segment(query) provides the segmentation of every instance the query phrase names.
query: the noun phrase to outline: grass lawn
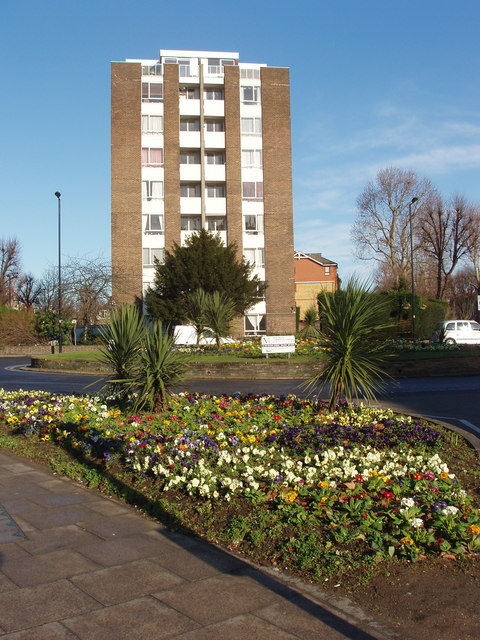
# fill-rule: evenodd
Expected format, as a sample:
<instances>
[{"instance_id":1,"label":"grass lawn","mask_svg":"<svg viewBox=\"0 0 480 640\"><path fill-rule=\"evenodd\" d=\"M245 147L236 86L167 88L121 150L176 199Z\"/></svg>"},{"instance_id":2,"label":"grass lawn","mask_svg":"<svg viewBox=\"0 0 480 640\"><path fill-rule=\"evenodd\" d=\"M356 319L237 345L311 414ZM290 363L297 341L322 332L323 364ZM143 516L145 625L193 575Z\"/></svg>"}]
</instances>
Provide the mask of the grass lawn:
<instances>
[{"instance_id":1,"label":"grass lawn","mask_svg":"<svg viewBox=\"0 0 480 640\"><path fill-rule=\"evenodd\" d=\"M392 350L389 360L399 360L403 361L414 360L446 359L470 356L480 356L480 345L469 345L438 349L419 347L414 349ZM225 351L218 352L213 350L202 352L198 351L190 354L185 350L186 355L191 362L245 362L245 360L258 361L265 361L265 357L258 350L245 352ZM65 352L59 354L41 356L48 359L77 360L95 360L99 358L100 350L86 351ZM315 359L315 354L305 350L291 354L290 359L300 362L307 362ZM288 354L271 354L268 360L288 360Z\"/></svg>"}]
</instances>

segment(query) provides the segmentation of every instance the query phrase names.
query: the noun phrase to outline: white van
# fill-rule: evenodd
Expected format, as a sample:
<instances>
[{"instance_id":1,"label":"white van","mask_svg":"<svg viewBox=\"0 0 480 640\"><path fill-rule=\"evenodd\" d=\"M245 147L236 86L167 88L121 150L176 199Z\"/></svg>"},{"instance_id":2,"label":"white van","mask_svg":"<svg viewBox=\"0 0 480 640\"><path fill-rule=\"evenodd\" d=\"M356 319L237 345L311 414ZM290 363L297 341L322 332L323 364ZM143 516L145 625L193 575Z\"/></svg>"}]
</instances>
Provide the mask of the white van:
<instances>
[{"instance_id":1,"label":"white van","mask_svg":"<svg viewBox=\"0 0 480 640\"><path fill-rule=\"evenodd\" d=\"M443 333L443 342L446 344L480 344L480 325L478 322L470 320L446 320L448 321L443 321L438 324L433 334L432 339L433 342L439 342Z\"/></svg>"},{"instance_id":2,"label":"white van","mask_svg":"<svg viewBox=\"0 0 480 640\"><path fill-rule=\"evenodd\" d=\"M176 325L174 333L174 342L176 346L195 346L197 343L197 334L194 326L190 325ZM212 337L202 336L200 336L199 345L215 345L217 341ZM230 344L235 343L235 340L229 337L225 337L220 340L221 344Z\"/></svg>"}]
</instances>

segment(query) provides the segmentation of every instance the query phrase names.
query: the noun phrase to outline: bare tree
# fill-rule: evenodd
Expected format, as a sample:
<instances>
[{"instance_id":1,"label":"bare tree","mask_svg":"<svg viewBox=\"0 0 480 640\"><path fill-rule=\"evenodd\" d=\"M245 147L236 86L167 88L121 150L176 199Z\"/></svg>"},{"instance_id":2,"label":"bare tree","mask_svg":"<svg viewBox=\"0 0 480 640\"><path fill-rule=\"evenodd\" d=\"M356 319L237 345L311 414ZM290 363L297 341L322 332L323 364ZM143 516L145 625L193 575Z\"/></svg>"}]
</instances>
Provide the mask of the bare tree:
<instances>
[{"instance_id":1,"label":"bare tree","mask_svg":"<svg viewBox=\"0 0 480 640\"><path fill-rule=\"evenodd\" d=\"M363 259L374 259L377 263L377 276L390 286L397 288L408 281L410 270L410 248L409 205L413 198L417 198L412 209L412 220L415 225L418 209L435 195L435 190L429 179L420 177L413 171L390 167L379 170L374 181L369 182L357 201L357 215L352 230L352 237L356 247L357 256Z\"/></svg>"},{"instance_id":2,"label":"bare tree","mask_svg":"<svg viewBox=\"0 0 480 640\"><path fill-rule=\"evenodd\" d=\"M477 294L480 294L480 205L474 205L471 210L472 220L472 228L470 241L467 253L470 264L473 271L474 280Z\"/></svg>"},{"instance_id":3,"label":"bare tree","mask_svg":"<svg viewBox=\"0 0 480 640\"><path fill-rule=\"evenodd\" d=\"M454 317L469 319L474 317L478 317L477 302L478 289L479 285L475 271L472 267L467 267L453 274L449 281L446 292L450 301L450 306L454 312Z\"/></svg>"},{"instance_id":4,"label":"bare tree","mask_svg":"<svg viewBox=\"0 0 480 640\"><path fill-rule=\"evenodd\" d=\"M417 231L421 249L433 262L435 269L435 297L439 299L443 298L450 278L460 260L468 254L474 241L474 236L478 233L474 223L474 214L472 205L468 204L463 196L455 195L450 203L446 203L439 197L422 207Z\"/></svg>"},{"instance_id":5,"label":"bare tree","mask_svg":"<svg viewBox=\"0 0 480 640\"><path fill-rule=\"evenodd\" d=\"M13 293L15 283L20 274L20 243L16 238L6 239L0 238L0 305L11 304Z\"/></svg>"},{"instance_id":6,"label":"bare tree","mask_svg":"<svg viewBox=\"0 0 480 640\"><path fill-rule=\"evenodd\" d=\"M88 327L97 323L100 311L108 306L111 296L111 268L109 262L101 257L92 259L86 258L72 258L65 265L62 273L63 289L66 295L70 297L75 306L79 322L84 328L84 338L86 339Z\"/></svg>"},{"instance_id":7,"label":"bare tree","mask_svg":"<svg viewBox=\"0 0 480 640\"><path fill-rule=\"evenodd\" d=\"M17 299L20 305L24 307L24 309L28 311L32 309L40 300L42 292L41 284L36 280L32 274L26 274L20 278L16 292Z\"/></svg>"}]
</instances>

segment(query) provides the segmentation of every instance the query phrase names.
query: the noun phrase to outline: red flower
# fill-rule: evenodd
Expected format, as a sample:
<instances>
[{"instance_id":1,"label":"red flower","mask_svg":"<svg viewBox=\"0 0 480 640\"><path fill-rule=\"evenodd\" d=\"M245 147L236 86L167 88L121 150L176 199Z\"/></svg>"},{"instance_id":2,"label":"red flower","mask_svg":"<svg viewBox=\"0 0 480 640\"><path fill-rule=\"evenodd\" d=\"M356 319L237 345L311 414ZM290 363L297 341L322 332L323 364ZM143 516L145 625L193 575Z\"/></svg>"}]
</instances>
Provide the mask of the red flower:
<instances>
[{"instance_id":1,"label":"red flower","mask_svg":"<svg viewBox=\"0 0 480 640\"><path fill-rule=\"evenodd\" d=\"M277 419L277 421L282 419L281 416L277 415L275 415L273 416L276 421Z\"/></svg>"},{"instance_id":2,"label":"red flower","mask_svg":"<svg viewBox=\"0 0 480 640\"><path fill-rule=\"evenodd\" d=\"M381 492L381 496L385 499L393 499L394 497L394 493L390 491L386 490L385 490Z\"/></svg>"}]
</instances>

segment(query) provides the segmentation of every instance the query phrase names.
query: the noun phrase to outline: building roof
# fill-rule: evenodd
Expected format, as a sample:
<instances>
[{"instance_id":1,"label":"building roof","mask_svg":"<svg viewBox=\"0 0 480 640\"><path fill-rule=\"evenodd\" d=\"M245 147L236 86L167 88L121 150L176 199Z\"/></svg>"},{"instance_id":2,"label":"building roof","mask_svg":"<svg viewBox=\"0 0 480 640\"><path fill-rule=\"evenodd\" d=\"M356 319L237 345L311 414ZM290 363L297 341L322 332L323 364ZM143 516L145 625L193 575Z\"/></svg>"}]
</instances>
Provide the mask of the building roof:
<instances>
[{"instance_id":1,"label":"building roof","mask_svg":"<svg viewBox=\"0 0 480 640\"><path fill-rule=\"evenodd\" d=\"M312 260L323 266L337 266L339 264L326 258L320 253L309 253L295 252L294 257L298 259L303 258L307 258Z\"/></svg>"}]
</instances>

